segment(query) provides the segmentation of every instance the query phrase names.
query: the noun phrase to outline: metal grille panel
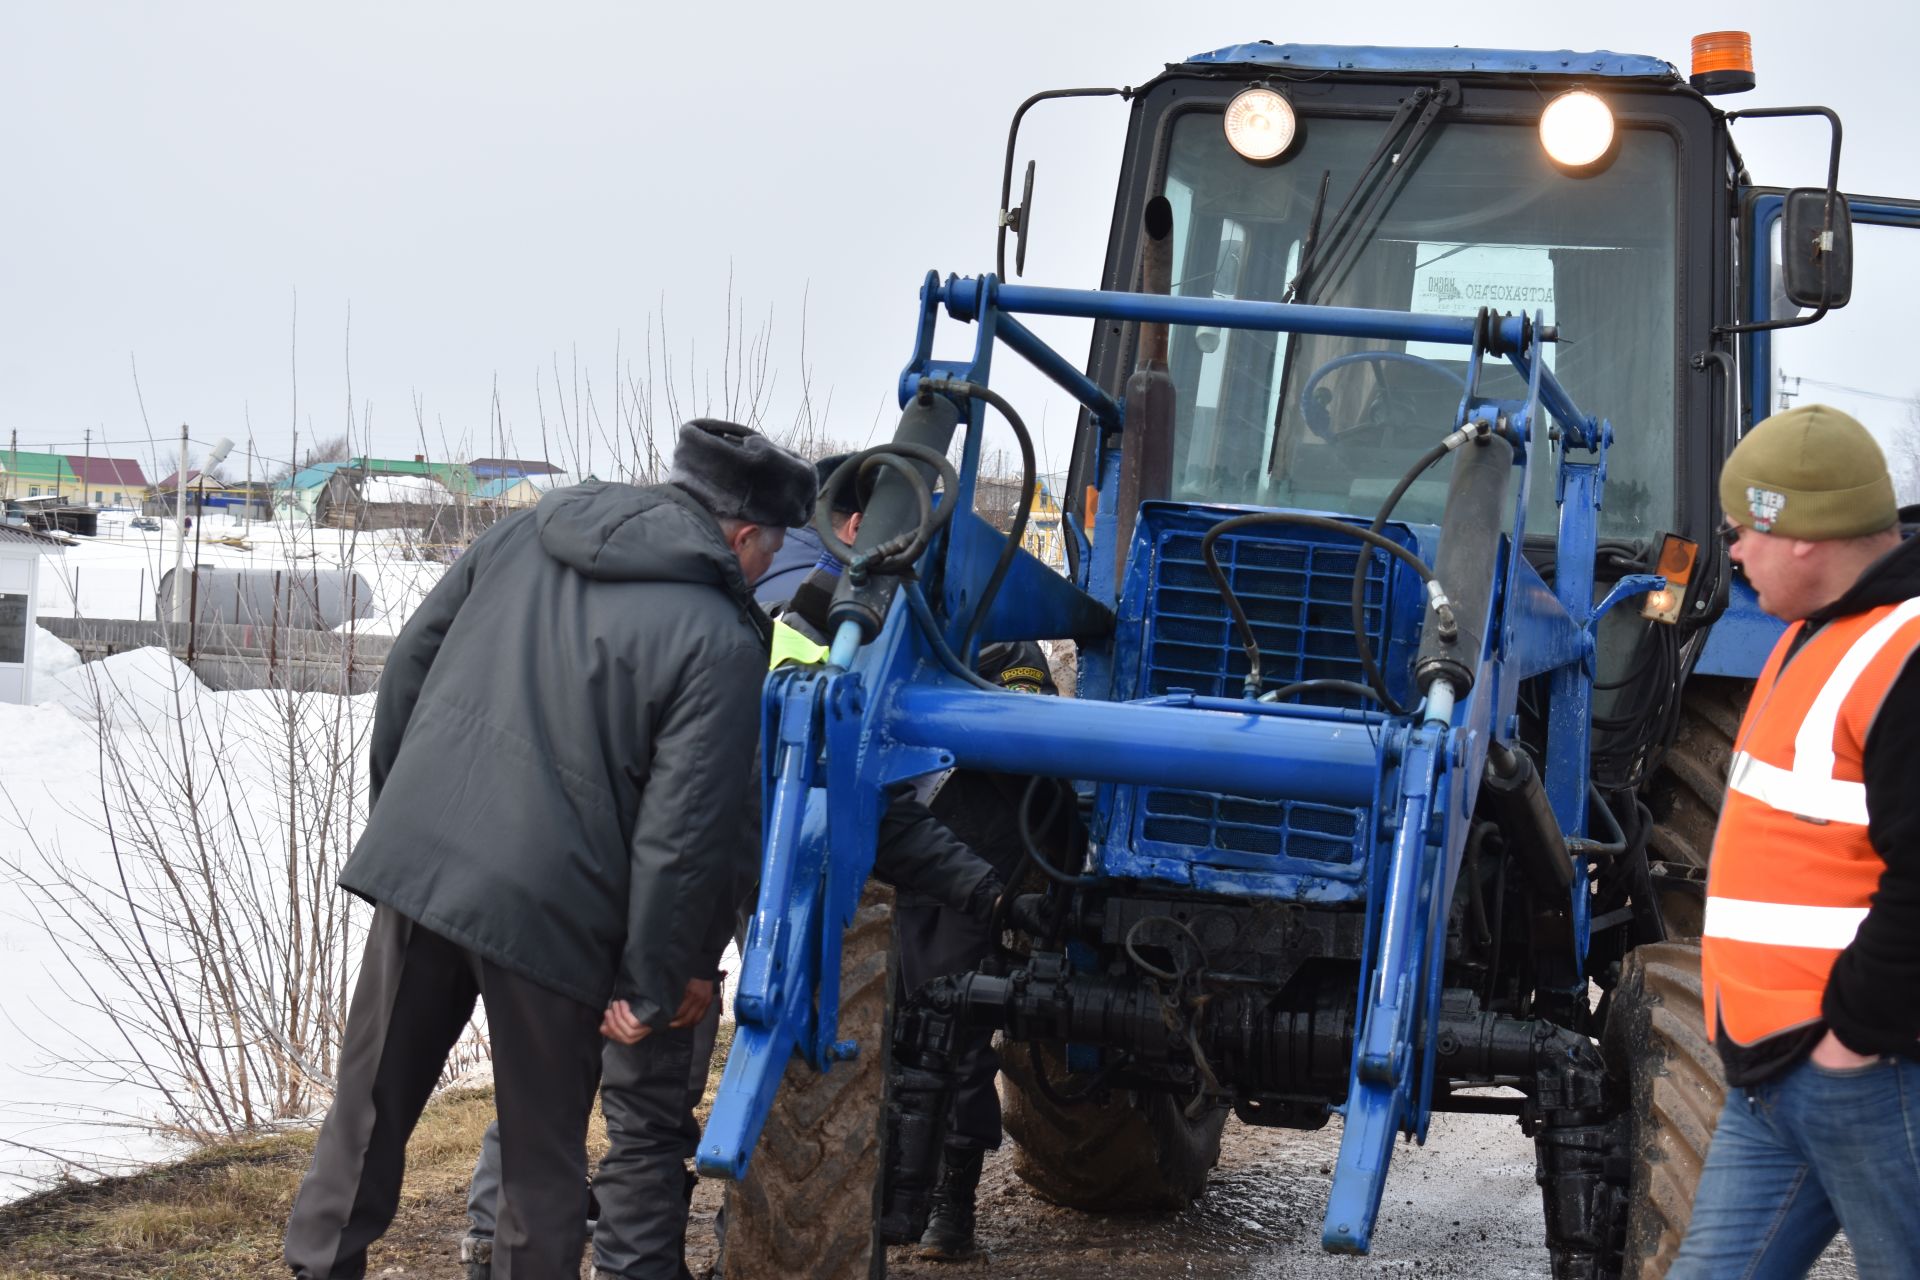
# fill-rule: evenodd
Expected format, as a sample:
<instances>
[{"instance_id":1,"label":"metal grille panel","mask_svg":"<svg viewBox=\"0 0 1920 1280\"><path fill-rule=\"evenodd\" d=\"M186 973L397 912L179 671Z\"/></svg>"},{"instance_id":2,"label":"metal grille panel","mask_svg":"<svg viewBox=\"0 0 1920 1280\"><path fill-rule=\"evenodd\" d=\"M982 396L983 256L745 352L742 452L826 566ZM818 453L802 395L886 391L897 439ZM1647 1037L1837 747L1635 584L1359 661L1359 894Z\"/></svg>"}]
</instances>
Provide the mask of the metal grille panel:
<instances>
[{"instance_id":1,"label":"metal grille panel","mask_svg":"<svg viewBox=\"0 0 1920 1280\"><path fill-rule=\"evenodd\" d=\"M1332 901L1363 894L1369 810L1140 786L1115 799L1129 807L1130 860L1143 869L1182 863L1210 867L1225 872L1270 873L1281 897L1308 893ZM1219 539L1215 549L1259 641L1266 688L1322 677L1364 683L1350 622L1351 580L1361 544L1338 535L1295 526L1254 526ZM1141 592L1143 623L1133 697L1185 692L1238 699L1248 667L1244 650L1201 556L1202 535L1228 512L1168 506L1144 510L1129 588ZM1369 566L1363 597L1365 628L1397 697L1407 698L1411 681L1401 669L1418 633L1418 585L1405 570L1376 555ZM1317 692L1301 700L1322 706L1371 707L1363 698ZM1389 525L1389 537L1417 546L1408 528Z\"/></svg>"},{"instance_id":2,"label":"metal grille panel","mask_svg":"<svg viewBox=\"0 0 1920 1280\"><path fill-rule=\"evenodd\" d=\"M1262 656L1264 680L1269 688L1300 680L1326 678L1362 681L1363 674L1351 636L1349 597L1358 548L1314 541L1271 537L1288 531L1272 527L1220 539L1215 546L1222 566L1251 623ZM1201 532L1177 526L1158 533L1140 694L1155 695L1182 689L1213 696L1239 697L1248 663L1222 599L1207 572L1200 552ZM1363 600L1366 629L1376 654L1387 647L1387 572L1377 556L1369 571ZM1326 705L1361 705L1357 699L1321 694L1308 700Z\"/></svg>"}]
</instances>

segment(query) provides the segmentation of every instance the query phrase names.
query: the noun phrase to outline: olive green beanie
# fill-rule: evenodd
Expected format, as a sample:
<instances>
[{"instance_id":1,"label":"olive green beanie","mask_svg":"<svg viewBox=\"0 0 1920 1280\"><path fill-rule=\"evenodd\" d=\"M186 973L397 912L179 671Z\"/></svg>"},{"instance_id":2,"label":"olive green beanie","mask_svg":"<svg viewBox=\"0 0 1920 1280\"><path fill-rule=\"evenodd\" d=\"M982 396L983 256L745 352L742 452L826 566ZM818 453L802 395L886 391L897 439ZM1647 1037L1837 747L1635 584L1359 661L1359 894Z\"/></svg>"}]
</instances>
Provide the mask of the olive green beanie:
<instances>
[{"instance_id":1,"label":"olive green beanie","mask_svg":"<svg viewBox=\"0 0 1920 1280\"><path fill-rule=\"evenodd\" d=\"M1719 483L1720 502L1728 517L1744 527L1810 542L1872 535L1893 526L1899 517L1895 493L1882 449L1861 423L1831 406L1810 403L1775 415L1758 424L1741 439L1724 466Z\"/></svg>"}]
</instances>

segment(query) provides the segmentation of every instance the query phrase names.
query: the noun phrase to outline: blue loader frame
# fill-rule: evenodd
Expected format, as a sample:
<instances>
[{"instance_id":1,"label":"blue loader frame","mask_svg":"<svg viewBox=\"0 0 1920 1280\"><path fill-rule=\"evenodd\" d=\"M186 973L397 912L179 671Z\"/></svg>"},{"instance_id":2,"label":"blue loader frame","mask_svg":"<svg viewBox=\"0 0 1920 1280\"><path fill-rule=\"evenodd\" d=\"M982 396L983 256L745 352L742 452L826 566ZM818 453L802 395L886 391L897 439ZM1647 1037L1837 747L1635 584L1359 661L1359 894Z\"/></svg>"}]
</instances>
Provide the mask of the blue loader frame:
<instances>
[{"instance_id":1,"label":"blue loader frame","mask_svg":"<svg viewBox=\"0 0 1920 1280\"><path fill-rule=\"evenodd\" d=\"M1581 412L1537 356L1554 334L1537 317L1470 317L1008 285L992 277L928 277L921 291L916 348L899 381L903 407L932 379L988 385L995 348L1003 343L1077 398L1099 429L1092 539L1071 528L1080 553L1072 582L1021 550L979 627L971 616L1005 539L972 512L986 404L969 398L955 517L933 541L876 637L864 645L854 623L840 628L825 668L775 671L764 690L763 872L735 1005L736 1036L697 1158L702 1174L741 1178L794 1053L822 1072L860 1052L885 1051L838 1038L840 944L873 863L887 786L952 766L1073 779L1079 787L1172 787L1365 808L1372 816L1362 840L1366 925L1342 1143L1322 1236L1327 1249L1361 1253L1368 1249L1396 1133L1424 1141L1432 1105L1446 920L1490 743L1515 739L1520 681L1545 674L1552 682L1544 792L1568 837L1587 834L1589 737L1597 623L1620 600L1665 585L1657 575L1631 575L1595 605L1593 568L1611 425ZM1512 508L1474 664L1477 676L1457 700L1444 680L1408 715L1180 694L1123 701L1024 698L978 690L949 673L931 636L958 652L967 640L1080 639L1083 689L1108 687L1122 547L1115 507L1128 411L1019 321L1022 314L1453 344L1470 348L1469 374L1454 428L1498 432L1513 444ZM1535 450L1545 444L1559 506L1558 570L1550 587L1521 555ZM1589 942L1586 863L1578 856L1567 908L1577 975ZM940 315L976 326L970 361L935 361L930 353ZM1481 397L1479 372L1487 359L1506 359L1527 381L1524 401ZM1244 896L1248 878L1230 871L1190 868L1190 888ZM1430 566L1444 533L1394 525ZM1151 878L1151 867L1115 864L1086 870Z\"/></svg>"}]
</instances>

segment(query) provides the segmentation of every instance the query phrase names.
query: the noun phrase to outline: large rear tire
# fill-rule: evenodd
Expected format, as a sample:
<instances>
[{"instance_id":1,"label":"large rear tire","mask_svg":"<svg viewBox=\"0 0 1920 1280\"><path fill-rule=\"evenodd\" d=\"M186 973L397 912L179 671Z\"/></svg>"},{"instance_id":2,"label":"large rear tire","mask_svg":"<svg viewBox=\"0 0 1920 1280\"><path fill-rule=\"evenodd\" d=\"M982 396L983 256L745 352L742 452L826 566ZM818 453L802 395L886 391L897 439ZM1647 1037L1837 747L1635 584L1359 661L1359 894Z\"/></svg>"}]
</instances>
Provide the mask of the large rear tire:
<instances>
[{"instance_id":1,"label":"large rear tire","mask_svg":"<svg viewBox=\"0 0 1920 1280\"><path fill-rule=\"evenodd\" d=\"M821 1074L797 1056L790 1062L745 1179L729 1188L726 1202L722 1270L726 1280L877 1280L885 1273L885 1254L878 1231L890 1034L894 942L892 890L870 882L843 940L839 1026L840 1038L857 1040L860 1055Z\"/></svg>"},{"instance_id":2,"label":"large rear tire","mask_svg":"<svg viewBox=\"0 0 1920 1280\"><path fill-rule=\"evenodd\" d=\"M1656 822L1649 839L1649 857L1656 865L1660 909L1671 939L1699 938L1704 913L1704 877L1722 804L1733 746L1754 682L1720 677L1695 677L1687 683L1683 696L1680 727L1674 744L1647 789L1648 801Z\"/></svg>"},{"instance_id":3,"label":"large rear tire","mask_svg":"<svg viewBox=\"0 0 1920 1280\"><path fill-rule=\"evenodd\" d=\"M1698 944L1670 942L1640 947L1629 953L1612 999L1602 1042L1610 1073L1625 1087L1629 1111L1629 1198L1623 1276L1643 1280L1660 1280L1672 1264L1690 1218L1694 1194L1726 1091L1719 1056L1706 1037Z\"/></svg>"},{"instance_id":4,"label":"large rear tire","mask_svg":"<svg viewBox=\"0 0 1920 1280\"><path fill-rule=\"evenodd\" d=\"M1055 1103L1037 1086L1026 1045L1008 1045L1002 1052L1003 1125L1016 1144L1012 1161L1014 1173L1044 1198L1072 1209L1105 1212L1179 1210L1203 1195L1208 1175L1218 1161L1226 1112L1216 1107L1189 1121L1179 1100L1163 1094L1146 1095L1134 1103L1125 1091L1115 1091L1103 1102ZM1042 1047L1041 1062L1056 1090L1074 1087L1056 1048Z\"/></svg>"}]
</instances>

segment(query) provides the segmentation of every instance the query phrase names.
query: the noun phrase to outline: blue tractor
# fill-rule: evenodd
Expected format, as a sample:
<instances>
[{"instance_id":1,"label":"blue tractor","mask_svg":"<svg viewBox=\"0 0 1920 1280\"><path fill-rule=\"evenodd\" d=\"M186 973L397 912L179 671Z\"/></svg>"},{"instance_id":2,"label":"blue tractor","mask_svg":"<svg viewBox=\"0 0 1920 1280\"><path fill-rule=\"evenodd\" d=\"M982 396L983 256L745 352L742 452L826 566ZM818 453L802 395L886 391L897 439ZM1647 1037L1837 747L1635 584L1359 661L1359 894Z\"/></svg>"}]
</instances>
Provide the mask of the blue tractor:
<instances>
[{"instance_id":1,"label":"blue tractor","mask_svg":"<svg viewBox=\"0 0 1920 1280\"><path fill-rule=\"evenodd\" d=\"M1912 223L1912 209L1838 192L1839 122L1821 107L1723 113L1710 96L1753 86L1739 57L1714 52L1689 80L1662 59L1617 54L1254 45L1195 56L1135 90L1058 90L1047 97L1115 92L1132 111L1101 290L1028 287L1002 278L1009 231L1022 264L1031 191L1002 217L1000 274L925 279L894 440L849 460L832 486L871 481L866 520L845 561L827 665L775 673L765 691L764 861L726 1073L699 1151L702 1172L743 1180L729 1212L727 1274L878 1275L877 1222L908 1235L924 1215L958 1034L993 1027L1005 1042L1007 1119L1021 1174L1052 1200L1089 1208L1177 1204L1201 1194L1225 1123L1343 1130L1321 1235L1328 1250L1367 1251L1396 1140L1424 1140L1433 1111L1512 1113L1534 1138L1555 1276L1658 1275L1678 1238L1722 1088L1699 1010L1697 951L1704 869L1733 723L1773 636L1719 546L1713 477L1739 431L1765 413L1768 333L1847 302L1851 220ZM884 907L865 890L888 788L952 768L1018 778L1026 882L1009 895L1000 956L890 1001ZM1065 574L1030 554L1033 441L991 376L1007 356L1025 360L1083 405L1064 515ZM1732 141L1739 118L1825 115L1834 144L1824 184L1790 192L1753 187ZM1028 639L1073 642L1075 697L1023 698L980 681L971 658L983 643ZM983 435L1005 424L1020 443L1026 495L1004 529L976 515ZM1085 366L1052 350L1023 321L1038 314L1094 321ZM940 325L972 326L970 358L934 357Z\"/></svg>"}]
</instances>

